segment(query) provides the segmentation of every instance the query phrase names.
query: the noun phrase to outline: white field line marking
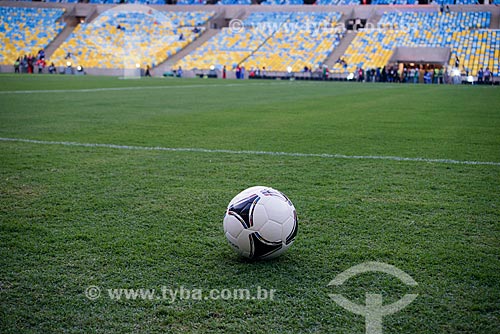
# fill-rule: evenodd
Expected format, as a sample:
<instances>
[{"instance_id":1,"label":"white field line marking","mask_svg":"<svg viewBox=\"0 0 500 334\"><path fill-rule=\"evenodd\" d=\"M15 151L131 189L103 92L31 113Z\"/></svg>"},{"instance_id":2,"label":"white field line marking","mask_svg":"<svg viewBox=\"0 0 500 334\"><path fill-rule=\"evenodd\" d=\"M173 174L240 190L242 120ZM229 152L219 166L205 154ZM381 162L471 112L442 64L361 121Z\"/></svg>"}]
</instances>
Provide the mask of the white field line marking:
<instances>
[{"instance_id":1,"label":"white field line marking","mask_svg":"<svg viewBox=\"0 0 500 334\"><path fill-rule=\"evenodd\" d=\"M6 138L0 137L0 141L7 142L19 142L46 145L57 145L81 147L92 147L131 150L156 151L187 152L210 153L238 154L245 155L264 155L275 156L298 157L316 157L321 158L344 159L371 160L405 161L414 162L419 162L468 165L485 165L500 166L500 162L476 161L471 161L447 159L438 159L415 157L381 156L363 155L328 154L282 152L262 151L238 150L216 149L192 148L173 148L154 146L155 147L141 146L120 145L112 144L84 143L60 141L47 141L18 138Z\"/></svg>"},{"instance_id":2,"label":"white field line marking","mask_svg":"<svg viewBox=\"0 0 500 334\"><path fill-rule=\"evenodd\" d=\"M15 94L57 93L90 93L95 92L118 91L148 90L161 89L193 88L227 87L245 87L271 85L276 85L293 84L288 81L281 81L279 82L253 83L244 84L203 84L181 85L159 86L144 86L122 87L95 88L83 89L69 89L47 90L29 90L7 91L0 91L0 95ZM303 82L306 84L312 84L312 82Z\"/></svg>"}]
</instances>

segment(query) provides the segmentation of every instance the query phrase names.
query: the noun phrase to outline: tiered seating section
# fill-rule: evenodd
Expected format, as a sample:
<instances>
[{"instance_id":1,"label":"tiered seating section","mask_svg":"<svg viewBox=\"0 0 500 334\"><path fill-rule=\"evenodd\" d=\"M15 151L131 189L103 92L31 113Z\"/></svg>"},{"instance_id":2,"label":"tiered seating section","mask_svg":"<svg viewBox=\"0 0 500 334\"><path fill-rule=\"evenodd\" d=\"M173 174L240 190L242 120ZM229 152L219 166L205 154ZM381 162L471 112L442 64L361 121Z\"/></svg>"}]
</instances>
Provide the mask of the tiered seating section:
<instances>
[{"instance_id":1,"label":"tiered seating section","mask_svg":"<svg viewBox=\"0 0 500 334\"><path fill-rule=\"evenodd\" d=\"M446 33L452 31L485 27L489 27L491 14L488 12L453 12L449 13L431 12L404 12L398 11L394 12L385 13L380 20L378 25L383 28L402 29L418 30L420 29L435 30L440 34Z\"/></svg>"},{"instance_id":2,"label":"tiered seating section","mask_svg":"<svg viewBox=\"0 0 500 334\"><path fill-rule=\"evenodd\" d=\"M328 57L335 47L339 44L344 31L336 29L336 25L342 14L333 12L299 13L291 13L291 15L272 36L269 40L245 61L245 66L249 68L260 68L265 67L270 71L285 71L290 67L297 72L307 67L309 68L318 66Z\"/></svg>"},{"instance_id":3,"label":"tiered seating section","mask_svg":"<svg viewBox=\"0 0 500 334\"><path fill-rule=\"evenodd\" d=\"M453 5L455 2L455 0L437 0L436 3L440 5Z\"/></svg>"},{"instance_id":4,"label":"tiered seating section","mask_svg":"<svg viewBox=\"0 0 500 334\"><path fill-rule=\"evenodd\" d=\"M65 25L62 21L58 21L64 13L64 9L29 8L11 7L0 7L0 38L2 46L0 49L0 63L12 65L17 58L28 54L37 55L38 51L45 48L62 30Z\"/></svg>"},{"instance_id":5,"label":"tiered seating section","mask_svg":"<svg viewBox=\"0 0 500 334\"><path fill-rule=\"evenodd\" d=\"M402 30L370 29L359 31L358 33L347 49L342 58L347 64L347 68L344 68L344 64L338 63L331 69L336 72L353 72L358 68L371 69L385 66L392 55L394 50L398 46L397 41L405 34Z\"/></svg>"},{"instance_id":6,"label":"tiered seating section","mask_svg":"<svg viewBox=\"0 0 500 334\"><path fill-rule=\"evenodd\" d=\"M76 0L45 0L45 2L52 3L77 3L80 1Z\"/></svg>"},{"instance_id":7,"label":"tiered seating section","mask_svg":"<svg viewBox=\"0 0 500 334\"><path fill-rule=\"evenodd\" d=\"M395 48L400 46L413 47L421 46L430 47L450 47L452 54L450 62L454 62L456 55L461 61L461 65L475 76L479 67L489 67L494 73L498 74L498 55L497 30L477 30L489 27L491 14L487 12L456 12L446 13L434 12L430 13L414 12L392 12L384 14L379 22L380 29L361 30L346 51L343 58L348 65L346 70L341 64L335 64L334 71L352 71L359 67L366 69L382 67L387 64ZM466 41L475 47L471 48L464 47Z\"/></svg>"},{"instance_id":8,"label":"tiered seating section","mask_svg":"<svg viewBox=\"0 0 500 334\"><path fill-rule=\"evenodd\" d=\"M127 0L126 3L131 4L154 5L166 5L165 0ZM119 4L121 0L89 0L89 3L96 4ZM56 1L58 0L53 0Z\"/></svg>"},{"instance_id":9,"label":"tiered seating section","mask_svg":"<svg viewBox=\"0 0 500 334\"><path fill-rule=\"evenodd\" d=\"M204 5L206 4L206 0L177 0L176 4L179 5Z\"/></svg>"},{"instance_id":10,"label":"tiered seating section","mask_svg":"<svg viewBox=\"0 0 500 334\"><path fill-rule=\"evenodd\" d=\"M318 5L358 5L360 4L360 0L317 0L316 3Z\"/></svg>"},{"instance_id":11,"label":"tiered seating section","mask_svg":"<svg viewBox=\"0 0 500 334\"><path fill-rule=\"evenodd\" d=\"M478 69L489 67L494 76L499 76L500 62L499 64L500 54L500 30L486 29L481 29L479 30L465 31L453 33L452 39L453 47L452 55L450 59L450 66L454 66L455 56L458 56L462 63L464 68L469 70L472 75L477 75Z\"/></svg>"},{"instance_id":12,"label":"tiered seating section","mask_svg":"<svg viewBox=\"0 0 500 334\"><path fill-rule=\"evenodd\" d=\"M266 67L268 71L286 71L289 66L296 72L307 66L313 66L324 61L339 42L343 31L336 31L334 28L342 15L335 12L253 12L243 22L243 27L239 32L229 28L225 28L205 44L180 61L177 65L188 69L207 69L214 66L220 69L224 66L231 68L243 62L246 69Z\"/></svg>"},{"instance_id":13,"label":"tiered seating section","mask_svg":"<svg viewBox=\"0 0 500 334\"><path fill-rule=\"evenodd\" d=\"M303 0L266 0L262 2L261 1L261 5L302 5L304 4Z\"/></svg>"},{"instance_id":14,"label":"tiered seating section","mask_svg":"<svg viewBox=\"0 0 500 334\"><path fill-rule=\"evenodd\" d=\"M259 3L262 5L303 5L305 0L257 0L255 4ZM413 5L418 4L418 0L372 0L371 5ZM314 3L317 5L361 5L361 0L318 0ZM446 5L475 5L480 4L478 0L438 0L434 3ZM167 4L165 0L126 0L125 3L132 4L155 5L165 5ZM219 0L216 4L223 5L251 5L253 0ZM203 5L207 4L207 0L177 0L175 4L182 5ZM95 4L118 4L122 3L121 0L89 0L88 3ZM61 3L70 3L87 2L86 0L44 0L44 2ZM500 4L500 0L493 0L489 2L497 5ZM17 0L20 1L33 1L31 0Z\"/></svg>"},{"instance_id":15,"label":"tiered seating section","mask_svg":"<svg viewBox=\"0 0 500 334\"><path fill-rule=\"evenodd\" d=\"M72 54L72 62L84 67L105 68L130 68L138 64L143 67L147 65L156 65L173 55L195 39L202 33L204 28L199 28L198 33L193 29L203 24L215 13L211 12L163 12L152 10L145 12L116 10L112 9L103 13L89 24L84 23L78 26L69 38L55 52L51 59L58 65L66 64L68 52Z\"/></svg>"},{"instance_id":16,"label":"tiered seating section","mask_svg":"<svg viewBox=\"0 0 500 334\"><path fill-rule=\"evenodd\" d=\"M414 5L418 2L415 0L374 0L370 3L373 5Z\"/></svg>"},{"instance_id":17,"label":"tiered seating section","mask_svg":"<svg viewBox=\"0 0 500 334\"><path fill-rule=\"evenodd\" d=\"M265 67L269 71L286 71L289 66L294 71L300 71L304 66L313 67L323 62L338 44L344 32L333 29L342 16L337 12L254 12L245 19L241 30L226 28L177 64L186 69L207 69L213 66L230 68L243 63L247 69ZM489 67L495 76L499 76L500 42L500 30L488 29L490 22L490 12L409 12L396 11L383 14L379 22L379 29L360 30L342 57L347 65L347 69L340 62L332 69L339 72L352 71L360 67L366 69L381 67L387 64L395 49L400 46L450 47L451 51L450 66L454 66L456 57L460 60L461 69L475 76L479 69ZM63 65L69 60L76 65L101 68L119 68L159 64L194 40L203 32L203 27L197 31L193 28L205 24L214 12L194 12L126 11L117 7L102 14L90 24L81 24L50 58L58 65ZM26 54L36 55L39 50L45 48L65 26L61 19L65 9L0 7L0 37L3 45L0 51L0 63L11 65L17 58ZM318 0L318 4L345 4L359 0ZM408 3L414 0L374 0L380 3ZM181 0L187 4L204 3L199 0ZM245 0L223 0L235 4ZM442 4L451 4L454 0L442 0ZM275 3L284 3L280 0L266 0ZM136 0L145 3L158 0ZM464 3L470 0L459 0Z\"/></svg>"},{"instance_id":18,"label":"tiered seating section","mask_svg":"<svg viewBox=\"0 0 500 334\"><path fill-rule=\"evenodd\" d=\"M237 65L254 51L259 48L274 31L270 23L274 22L277 23L276 27L290 14L286 13L259 13L258 12L250 14L243 22L243 27L224 28L220 32L175 65L188 69L207 69L214 65L219 69L225 66L229 68Z\"/></svg>"},{"instance_id":19,"label":"tiered seating section","mask_svg":"<svg viewBox=\"0 0 500 334\"><path fill-rule=\"evenodd\" d=\"M249 5L251 4L251 0L221 0L216 4L223 5Z\"/></svg>"},{"instance_id":20,"label":"tiered seating section","mask_svg":"<svg viewBox=\"0 0 500 334\"><path fill-rule=\"evenodd\" d=\"M456 0L455 3L455 4L460 5L472 5L479 4L477 0Z\"/></svg>"},{"instance_id":21,"label":"tiered seating section","mask_svg":"<svg viewBox=\"0 0 500 334\"><path fill-rule=\"evenodd\" d=\"M76 0L44 0L44 2L53 3L77 3L80 1ZM21 1L26 2L30 2L33 0L18 0Z\"/></svg>"}]
</instances>

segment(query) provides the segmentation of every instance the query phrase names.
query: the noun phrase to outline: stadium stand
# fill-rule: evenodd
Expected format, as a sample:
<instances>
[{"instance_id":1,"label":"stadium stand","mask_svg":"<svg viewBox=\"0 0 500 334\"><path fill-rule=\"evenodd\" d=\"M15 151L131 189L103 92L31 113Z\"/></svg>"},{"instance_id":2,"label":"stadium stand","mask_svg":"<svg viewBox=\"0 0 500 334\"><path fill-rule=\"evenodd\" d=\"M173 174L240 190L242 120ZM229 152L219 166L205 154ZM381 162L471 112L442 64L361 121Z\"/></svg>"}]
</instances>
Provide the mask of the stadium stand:
<instances>
[{"instance_id":1,"label":"stadium stand","mask_svg":"<svg viewBox=\"0 0 500 334\"><path fill-rule=\"evenodd\" d=\"M478 28L485 28L489 27L491 14L488 12L453 12L449 13L431 12L404 12L398 11L394 12L384 13L378 24L382 28L420 30L438 29L440 33L448 33L453 30L458 30Z\"/></svg>"},{"instance_id":2,"label":"stadium stand","mask_svg":"<svg viewBox=\"0 0 500 334\"><path fill-rule=\"evenodd\" d=\"M45 49L50 42L62 31L65 25L60 19L66 10L59 8L35 8L13 7L0 7L0 38L2 42L2 47L0 51L0 63L5 64L13 64L18 57L28 54L36 55L40 49Z\"/></svg>"},{"instance_id":3,"label":"stadium stand","mask_svg":"<svg viewBox=\"0 0 500 334\"><path fill-rule=\"evenodd\" d=\"M52 3L77 3L80 1L78 0L45 0L45 2ZM28 0L30 1L32 0Z\"/></svg>"},{"instance_id":4,"label":"stadium stand","mask_svg":"<svg viewBox=\"0 0 500 334\"><path fill-rule=\"evenodd\" d=\"M395 2L395 0L373 0L371 4L374 5L393 5Z\"/></svg>"},{"instance_id":5,"label":"stadium stand","mask_svg":"<svg viewBox=\"0 0 500 334\"><path fill-rule=\"evenodd\" d=\"M152 5L164 5L166 4L165 0L128 0L127 3L130 4L135 4Z\"/></svg>"},{"instance_id":6,"label":"stadium stand","mask_svg":"<svg viewBox=\"0 0 500 334\"><path fill-rule=\"evenodd\" d=\"M339 43L344 31L336 26L341 17L341 13L331 12L313 12L309 13L301 12L292 12L289 17L271 37L255 52L244 62L247 68L260 68L265 67L270 71L286 71L290 66L295 73L305 68L318 67L328 56Z\"/></svg>"},{"instance_id":7,"label":"stadium stand","mask_svg":"<svg viewBox=\"0 0 500 334\"><path fill-rule=\"evenodd\" d=\"M455 3L455 4L460 5L475 5L480 3L476 0L456 0Z\"/></svg>"},{"instance_id":8,"label":"stadium stand","mask_svg":"<svg viewBox=\"0 0 500 334\"><path fill-rule=\"evenodd\" d=\"M221 0L216 4L223 5L251 5L251 0Z\"/></svg>"},{"instance_id":9,"label":"stadium stand","mask_svg":"<svg viewBox=\"0 0 500 334\"><path fill-rule=\"evenodd\" d=\"M360 0L317 0L316 3L318 5L327 5L344 6L360 5Z\"/></svg>"},{"instance_id":10,"label":"stadium stand","mask_svg":"<svg viewBox=\"0 0 500 334\"><path fill-rule=\"evenodd\" d=\"M371 29L361 30L346 51L343 58L348 65L346 70L342 64L336 64L334 68L336 72L346 71L351 72L360 67L364 69L382 67L386 65L396 47L449 47L453 56L450 64L455 61L455 56L462 60L461 65L463 69L476 76L478 67L486 67L495 68L494 73L498 76L498 66L494 67L495 63L494 55L498 53L497 34L495 30L489 30L491 16L490 12L455 12L447 13L433 12L429 13L423 12L404 12L398 11L384 14L378 23L379 29ZM473 43L474 48L463 47L469 43Z\"/></svg>"},{"instance_id":11,"label":"stadium stand","mask_svg":"<svg viewBox=\"0 0 500 334\"><path fill-rule=\"evenodd\" d=\"M397 40L403 36L404 32L396 30L374 29L369 29L360 31L349 46L342 58L347 64L346 72L353 72L358 68L365 68L365 69L381 67L385 66L389 60L392 54L394 49L397 45ZM334 66L332 70L338 72L344 71L344 66L339 63Z\"/></svg>"},{"instance_id":12,"label":"stadium stand","mask_svg":"<svg viewBox=\"0 0 500 334\"><path fill-rule=\"evenodd\" d=\"M416 0L372 0L371 5L412 5L416 4Z\"/></svg>"},{"instance_id":13,"label":"stadium stand","mask_svg":"<svg viewBox=\"0 0 500 334\"><path fill-rule=\"evenodd\" d=\"M225 65L230 66L235 66L248 56L264 42L267 36L252 30L247 29L241 32L236 32L229 28L223 28L222 31L186 57L181 60L175 67L180 67L190 69L208 69L212 65L220 69Z\"/></svg>"},{"instance_id":14,"label":"stadium stand","mask_svg":"<svg viewBox=\"0 0 500 334\"><path fill-rule=\"evenodd\" d=\"M472 75L476 75L479 69L489 67L495 76L499 76L500 42L500 30L488 29L481 29L477 30L456 32L453 33L451 40L453 44L452 55L450 58L449 66L453 66L456 57L462 60L464 68L468 69Z\"/></svg>"},{"instance_id":15,"label":"stadium stand","mask_svg":"<svg viewBox=\"0 0 500 334\"><path fill-rule=\"evenodd\" d=\"M64 66L68 61L86 68L105 69L120 69L127 67L164 64L160 71L180 66L186 70L193 69L206 70L212 66L230 69L242 63L246 69L266 67L266 71L285 72L290 66L294 72L301 71L304 67L313 68L326 63L341 78L359 68L369 69L391 65L413 52L413 48L435 48L443 51L439 64L446 63L453 67L457 61L463 74L477 75L479 69L489 67L494 76L499 76L500 20L498 7L477 5L472 10L469 4L476 4L475 0L459 0L451 9L438 6L452 5L456 0L438 0L431 6L407 7L380 7L362 6L354 9L338 8L339 13L296 8L282 9L281 4L302 4L304 0L267 0L262 4L268 7L254 13L257 6L247 7L253 0L222 0L218 3L236 5L223 8L214 5L211 12L172 10L160 11L141 5L97 6L92 4L116 3L121 0L90 0L91 4L79 4L79 8L89 8L78 13L87 13L87 20L99 15L89 22L79 23L82 19L71 4L77 0L46 0L44 4L4 4L0 9L0 36L2 43L0 62L11 69L15 59L26 54L35 54L41 49L46 49L47 62L55 62L57 66ZM372 23L376 22L377 29L362 29L344 39L345 31L337 23L347 22L359 12ZM216 29L227 24L228 17L240 17L246 15L241 30L228 28ZM359 5L360 0L318 0L316 5ZM412 4L415 0L372 0L371 4L395 5ZM207 0L178 0L178 4L191 5L212 2ZM131 2L147 4L164 4L166 0L132 0ZM211 19L209 32L204 33L207 21ZM202 38L190 46L190 44L202 34ZM51 1L63 4L51 5ZM67 8L43 8L53 6Z\"/></svg>"},{"instance_id":16,"label":"stadium stand","mask_svg":"<svg viewBox=\"0 0 500 334\"><path fill-rule=\"evenodd\" d=\"M243 62L246 68L261 67L274 71L286 71L290 65L295 71L321 63L332 51L339 42L343 31L336 31L334 28L342 15L335 12L253 12L243 22L244 29L238 32L225 27L221 32L201 47L180 61L177 65L186 68L208 69L212 65L220 70L224 65L231 68Z\"/></svg>"},{"instance_id":17,"label":"stadium stand","mask_svg":"<svg viewBox=\"0 0 500 334\"><path fill-rule=\"evenodd\" d=\"M440 5L453 5L455 2L455 0L437 0L436 3Z\"/></svg>"},{"instance_id":18,"label":"stadium stand","mask_svg":"<svg viewBox=\"0 0 500 334\"><path fill-rule=\"evenodd\" d=\"M243 25L248 28L255 27L270 27L275 30L276 30L278 26L287 20L290 16L290 12L253 12L243 21Z\"/></svg>"},{"instance_id":19,"label":"stadium stand","mask_svg":"<svg viewBox=\"0 0 500 334\"><path fill-rule=\"evenodd\" d=\"M157 65L180 50L195 39L203 32L204 28L198 27L205 23L214 13L210 12L160 12L146 7L145 11L125 10L117 6L118 10L109 10L101 14L89 24L84 23L79 25L68 39L55 52L50 60L59 65L67 62L68 54L72 55L73 63L86 67L103 68L128 68L136 64L147 65Z\"/></svg>"},{"instance_id":20,"label":"stadium stand","mask_svg":"<svg viewBox=\"0 0 500 334\"><path fill-rule=\"evenodd\" d=\"M301 0L266 0L262 2L261 1L261 5L303 5L305 1Z\"/></svg>"},{"instance_id":21,"label":"stadium stand","mask_svg":"<svg viewBox=\"0 0 500 334\"><path fill-rule=\"evenodd\" d=\"M179 5L204 5L206 4L206 0L178 0L176 4Z\"/></svg>"},{"instance_id":22,"label":"stadium stand","mask_svg":"<svg viewBox=\"0 0 500 334\"><path fill-rule=\"evenodd\" d=\"M253 12L242 22L243 26L241 30L229 28L223 28L220 33L213 37L208 41L189 55L180 61L176 66L189 69L207 69L214 66L220 69L224 66L232 67L237 65L263 44L267 38L269 38L284 20L290 16L290 13L272 12Z\"/></svg>"},{"instance_id":23,"label":"stadium stand","mask_svg":"<svg viewBox=\"0 0 500 334\"><path fill-rule=\"evenodd\" d=\"M166 5L165 0L127 0L126 3L129 4L133 4L152 5ZM96 4L123 4L122 0L89 0L89 3Z\"/></svg>"}]
</instances>

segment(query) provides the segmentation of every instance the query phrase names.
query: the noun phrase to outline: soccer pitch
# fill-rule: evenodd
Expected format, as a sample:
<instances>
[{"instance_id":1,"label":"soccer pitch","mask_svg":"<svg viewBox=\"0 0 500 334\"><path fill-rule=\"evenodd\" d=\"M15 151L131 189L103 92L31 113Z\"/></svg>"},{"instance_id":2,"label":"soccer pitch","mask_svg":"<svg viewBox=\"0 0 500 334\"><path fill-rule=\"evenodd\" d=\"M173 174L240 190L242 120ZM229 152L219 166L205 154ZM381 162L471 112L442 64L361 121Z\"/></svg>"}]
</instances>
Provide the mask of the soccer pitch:
<instances>
[{"instance_id":1,"label":"soccer pitch","mask_svg":"<svg viewBox=\"0 0 500 334\"><path fill-rule=\"evenodd\" d=\"M343 309L328 294L341 294L358 305L365 305L365 293L381 294L384 305L396 302L408 293L419 296L403 310L383 317L383 333L500 333L500 90L494 87L336 83L331 82L237 81L182 79L120 80L116 78L1 75L0 80L0 333L365 333L365 317ZM283 191L294 202L299 220L298 236L289 251L275 260L254 262L241 259L230 249L222 230L222 220L227 203L244 188L263 184ZM393 265L411 276L418 285L409 286L387 273L373 272L356 275L340 286L328 285L335 277L351 267L372 261Z\"/></svg>"}]
</instances>

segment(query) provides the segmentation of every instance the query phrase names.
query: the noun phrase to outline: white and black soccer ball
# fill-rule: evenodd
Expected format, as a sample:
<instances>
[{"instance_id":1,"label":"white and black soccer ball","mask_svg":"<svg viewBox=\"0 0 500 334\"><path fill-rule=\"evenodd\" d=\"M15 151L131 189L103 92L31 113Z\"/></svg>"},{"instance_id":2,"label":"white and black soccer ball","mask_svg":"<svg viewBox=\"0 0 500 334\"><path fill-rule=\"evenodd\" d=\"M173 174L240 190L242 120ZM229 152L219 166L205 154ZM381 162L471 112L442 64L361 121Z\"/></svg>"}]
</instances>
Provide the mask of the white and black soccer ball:
<instances>
[{"instance_id":1,"label":"white and black soccer ball","mask_svg":"<svg viewBox=\"0 0 500 334\"><path fill-rule=\"evenodd\" d=\"M252 259L270 259L278 256L287 250L292 244L297 234L298 224L296 211L291 201L281 192L270 187L256 186L242 191L231 200L227 208L223 223L225 236L234 250L242 256Z\"/></svg>"}]
</instances>

